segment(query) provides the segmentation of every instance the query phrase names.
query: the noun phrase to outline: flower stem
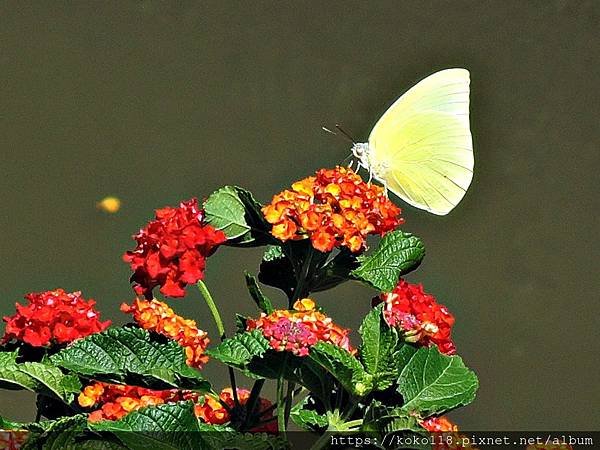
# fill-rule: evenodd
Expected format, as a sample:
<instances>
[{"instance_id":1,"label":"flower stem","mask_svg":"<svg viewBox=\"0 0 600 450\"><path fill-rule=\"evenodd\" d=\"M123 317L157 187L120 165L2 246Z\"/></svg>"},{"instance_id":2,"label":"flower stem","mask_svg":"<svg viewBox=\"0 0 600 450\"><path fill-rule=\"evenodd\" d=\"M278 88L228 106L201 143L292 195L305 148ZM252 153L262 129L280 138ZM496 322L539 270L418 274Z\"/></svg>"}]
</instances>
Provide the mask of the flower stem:
<instances>
[{"instance_id":1,"label":"flower stem","mask_svg":"<svg viewBox=\"0 0 600 450\"><path fill-rule=\"evenodd\" d=\"M205 283L201 279L197 284L198 288L204 299L212 315L216 325L221 341L225 339L225 331L222 319L215 303Z\"/></svg>"},{"instance_id":2,"label":"flower stem","mask_svg":"<svg viewBox=\"0 0 600 450\"><path fill-rule=\"evenodd\" d=\"M297 277L297 284L293 294L293 299L298 300L303 298L309 293L306 288L311 267L313 257L314 253L314 249L311 243L309 243L309 249L305 259L303 262L301 270ZM293 306L290 304L290 308Z\"/></svg>"},{"instance_id":3,"label":"flower stem","mask_svg":"<svg viewBox=\"0 0 600 450\"><path fill-rule=\"evenodd\" d=\"M258 403L260 392L265 382L265 379L260 379L255 381L249 396L248 401L246 405L246 415L244 423L244 426L248 425L251 421L254 415L255 410Z\"/></svg>"},{"instance_id":4,"label":"flower stem","mask_svg":"<svg viewBox=\"0 0 600 450\"><path fill-rule=\"evenodd\" d=\"M209 290L204 281L200 280L197 284L197 286L209 309L212 315L218 331L221 342L226 339L225 329L219 311ZM237 393L237 389L235 376L233 368L229 367L228 370L235 406L239 408L239 401Z\"/></svg>"},{"instance_id":5,"label":"flower stem","mask_svg":"<svg viewBox=\"0 0 600 450\"><path fill-rule=\"evenodd\" d=\"M277 414L278 430L286 439L286 428L285 411L286 407L285 396L285 381L282 374L277 378Z\"/></svg>"}]
</instances>

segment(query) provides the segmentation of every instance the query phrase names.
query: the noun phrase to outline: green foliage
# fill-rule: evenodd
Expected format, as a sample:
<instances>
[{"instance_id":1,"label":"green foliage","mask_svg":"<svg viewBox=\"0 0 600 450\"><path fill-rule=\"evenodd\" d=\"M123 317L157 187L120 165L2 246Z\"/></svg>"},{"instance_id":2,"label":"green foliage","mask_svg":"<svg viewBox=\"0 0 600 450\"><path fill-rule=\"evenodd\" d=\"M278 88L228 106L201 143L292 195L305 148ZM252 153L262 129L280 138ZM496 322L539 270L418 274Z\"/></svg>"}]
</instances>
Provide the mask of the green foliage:
<instances>
[{"instance_id":1,"label":"green foliage","mask_svg":"<svg viewBox=\"0 0 600 450\"><path fill-rule=\"evenodd\" d=\"M258 276L258 280L262 283L282 290L289 299L292 295L297 282L293 265L289 259L283 254L282 247L278 246L269 246L264 253Z\"/></svg>"},{"instance_id":2,"label":"green foliage","mask_svg":"<svg viewBox=\"0 0 600 450\"><path fill-rule=\"evenodd\" d=\"M316 411L307 407L309 397L307 396L293 407L291 411L290 417L296 425L305 430L310 431L316 431L328 427L328 420L326 415L320 414Z\"/></svg>"},{"instance_id":3,"label":"green foliage","mask_svg":"<svg viewBox=\"0 0 600 450\"><path fill-rule=\"evenodd\" d=\"M33 362L16 363L16 352L5 352L0 354L0 359L2 363L0 366L0 387L8 389L24 389L54 397L66 403L71 403L74 397L74 394L80 391L81 385L77 376L71 375L65 375L59 368L47 363Z\"/></svg>"},{"instance_id":4,"label":"green foliage","mask_svg":"<svg viewBox=\"0 0 600 450\"><path fill-rule=\"evenodd\" d=\"M360 358L366 370L373 378L373 387L377 390L383 390L391 386L398 377L399 373L399 355L400 345L397 331L389 327L383 318L381 305L370 311L365 318L359 330L362 340L362 344L360 348Z\"/></svg>"},{"instance_id":5,"label":"green foliage","mask_svg":"<svg viewBox=\"0 0 600 450\"><path fill-rule=\"evenodd\" d=\"M478 387L478 380L475 374L465 366L460 356L450 356L441 354L436 346L427 348L422 348L417 351L403 369L398 380L398 390L404 398L402 409L405 413L417 413L423 417L444 413L459 406L468 404L475 398L475 394Z\"/></svg>"},{"instance_id":6,"label":"green foliage","mask_svg":"<svg viewBox=\"0 0 600 450\"><path fill-rule=\"evenodd\" d=\"M364 396L373 389L373 376L368 373L359 360L346 350L327 342L319 342L311 349L309 357L324 368L336 378L346 390L358 396Z\"/></svg>"},{"instance_id":7,"label":"green foliage","mask_svg":"<svg viewBox=\"0 0 600 450\"><path fill-rule=\"evenodd\" d=\"M251 296L261 311L270 314L274 309L271 300L265 295L264 295L257 282L255 277L246 271L245 276L247 287Z\"/></svg>"},{"instance_id":8,"label":"green foliage","mask_svg":"<svg viewBox=\"0 0 600 450\"><path fill-rule=\"evenodd\" d=\"M417 268L423 259L425 250L423 245L419 238L403 231L393 231L385 235L380 242L379 246L371 255L359 257L360 266L351 272L352 276L364 282L383 292L389 292L393 290L401 276Z\"/></svg>"},{"instance_id":9,"label":"green foliage","mask_svg":"<svg viewBox=\"0 0 600 450\"><path fill-rule=\"evenodd\" d=\"M140 383L156 388L180 387L206 391L210 389L210 385L197 370L187 366L184 350L177 342L170 340L159 341L151 339L151 334L142 329L134 327L124 327L120 328L110 328L104 332L91 335L75 342L70 346L49 358L56 365L82 375L113 382Z\"/></svg>"},{"instance_id":10,"label":"green foliage","mask_svg":"<svg viewBox=\"0 0 600 450\"><path fill-rule=\"evenodd\" d=\"M359 263L357 257L344 246L338 252L336 256L324 264L319 269L314 275L310 285L310 291L315 292L327 290L347 281L352 279L352 271L358 267Z\"/></svg>"},{"instance_id":11,"label":"green foliage","mask_svg":"<svg viewBox=\"0 0 600 450\"><path fill-rule=\"evenodd\" d=\"M228 239L226 245L244 247L252 247L264 245L275 240L269 233L271 227L260 212L261 206L254 198L251 193L237 186L225 186L209 196L204 205L205 215L205 222L217 229L223 231Z\"/></svg>"},{"instance_id":12,"label":"green foliage","mask_svg":"<svg viewBox=\"0 0 600 450\"><path fill-rule=\"evenodd\" d=\"M263 336L261 332L256 329L251 331L237 334L230 338L226 339L221 343L215 347L208 349L207 354L211 357L227 365L237 368L241 370L245 370L247 366L254 357L258 357L264 354L267 350L271 348L268 341Z\"/></svg>"}]
</instances>

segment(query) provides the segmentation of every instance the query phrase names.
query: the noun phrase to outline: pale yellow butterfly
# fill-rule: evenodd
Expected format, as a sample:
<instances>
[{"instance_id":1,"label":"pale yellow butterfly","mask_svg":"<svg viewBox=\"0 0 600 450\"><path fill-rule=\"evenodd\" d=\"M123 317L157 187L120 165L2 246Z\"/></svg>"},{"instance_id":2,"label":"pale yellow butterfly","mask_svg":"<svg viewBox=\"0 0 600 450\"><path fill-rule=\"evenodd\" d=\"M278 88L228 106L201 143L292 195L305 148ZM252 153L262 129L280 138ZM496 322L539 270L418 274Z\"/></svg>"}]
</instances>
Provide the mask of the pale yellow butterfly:
<instances>
[{"instance_id":1,"label":"pale yellow butterfly","mask_svg":"<svg viewBox=\"0 0 600 450\"><path fill-rule=\"evenodd\" d=\"M357 143L352 148L352 153L358 160L360 165L366 169L389 190L411 205L438 215L446 215L460 202L472 181L474 161L472 139L469 123L469 73L466 69L454 68L437 72L422 80L400 97L382 116L371 131L368 143Z\"/></svg>"}]
</instances>

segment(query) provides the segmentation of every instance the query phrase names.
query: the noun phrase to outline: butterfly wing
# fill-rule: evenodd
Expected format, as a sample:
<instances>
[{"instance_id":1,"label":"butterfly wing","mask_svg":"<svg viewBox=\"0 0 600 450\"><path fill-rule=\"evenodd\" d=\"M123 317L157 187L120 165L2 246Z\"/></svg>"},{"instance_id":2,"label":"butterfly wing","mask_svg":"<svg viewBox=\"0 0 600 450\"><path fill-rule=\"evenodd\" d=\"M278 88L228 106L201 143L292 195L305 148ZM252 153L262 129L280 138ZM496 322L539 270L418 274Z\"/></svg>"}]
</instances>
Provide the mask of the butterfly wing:
<instances>
[{"instance_id":1,"label":"butterfly wing","mask_svg":"<svg viewBox=\"0 0 600 450\"><path fill-rule=\"evenodd\" d=\"M436 73L424 79L399 98L378 121L369 138L369 164L376 178L387 185L390 190L411 205L439 215L444 215L451 211L462 199L472 179L473 169L473 158L472 139L469 127L469 72L464 69L448 69Z\"/></svg>"}]
</instances>

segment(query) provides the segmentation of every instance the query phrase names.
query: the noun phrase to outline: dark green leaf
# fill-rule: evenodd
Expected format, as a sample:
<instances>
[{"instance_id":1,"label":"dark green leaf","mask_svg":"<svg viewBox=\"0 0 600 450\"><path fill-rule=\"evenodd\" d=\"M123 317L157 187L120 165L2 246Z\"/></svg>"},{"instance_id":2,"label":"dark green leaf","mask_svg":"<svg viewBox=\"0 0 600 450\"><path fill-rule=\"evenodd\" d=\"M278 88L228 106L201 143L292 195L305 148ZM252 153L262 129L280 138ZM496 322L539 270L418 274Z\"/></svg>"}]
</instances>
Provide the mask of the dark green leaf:
<instances>
[{"instance_id":1,"label":"dark green leaf","mask_svg":"<svg viewBox=\"0 0 600 450\"><path fill-rule=\"evenodd\" d=\"M281 450L289 448L289 443L281 437L263 433L246 433L238 432L229 426L217 425L208 425L200 422L201 438L209 444L209 448L214 449L249 450Z\"/></svg>"},{"instance_id":2,"label":"dark green leaf","mask_svg":"<svg viewBox=\"0 0 600 450\"><path fill-rule=\"evenodd\" d=\"M260 271L258 275L258 280L263 284L281 289L290 298L297 283L293 266L289 259L283 253L281 247L277 246L269 246L265 252L260 267Z\"/></svg>"},{"instance_id":3,"label":"dark green leaf","mask_svg":"<svg viewBox=\"0 0 600 450\"><path fill-rule=\"evenodd\" d=\"M352 271L352 276L365 282L383 292L389 292L393 290L401 276L415 269L419 265L423 258L424 254L424 247L420 239L411 234L400 231L393 231L385 235L380 242L379 246L370 256L363 256L359 258L360 266L356 269Z\"/></svg>"},{"instance_id":4,"label":"dark green leaf","mask_svg":"<svg viewBox=\"0 0 600 450\"><path fill-rule=\"evenodd\" d=\"M369 393L373 387L373 380L371 375L366 372L362 364L351 353L344 349L327 342L320 341L311 348L309 356L312 360L319 364L334 376L342 385L345 389L354 394L359 396L363 396Z\"/></svg>"},{"instance_id":5,"label":"dark green leaf","mask_svg":"<svg viewBox=\"0 0 600 450\"><path fill-rule=\"evenodd\" d=\"M274 309L271 301L268 297L264 295L257 282L255 277L246 271L245 276L247 287L251 296L261 311L267 313L265 314L270 314Z\"/></svg>"},{"instance_id":6,"label":"dark green leaf","mask_svg":"<svg viewBox=\"0 0 600 450\"><path fill-rule=\"evenodd\" d=\"M307 396L300 402L295 405L291 410L290 417L296 425L305 430L310 431L316 431L328 427L328 420L326 414L320 414L316 411L312 409L307 409L307 400L309 397Z\"/></svg>"},{"instance_id":7,"label":"dark green leaf","mask_svg":"<svg viewBox=\"0 0 600 450\"><path fill-rule=\"evenodd\" d=\"M209 196L204 205L205 215L205 222L217 229L224 232L228 240L226 245L250 247L264 245L275 240L270 234L271 225L266 222L261 211L261 205L255 200L250 192L235 186L225 186Z\"/></svg>"},{"instance_id":8,"label":"dark green leaf","mask_svg":"<svg viewBox=\"0 0 600 450\"><path fill-rule=\"evenodd\" d=\"M361 431L378 436L380 442L387 442L388 444L385 449L431 449L431 444L425 444L426 440L430 438L429 434L419 425L416 417L407 414L397 407L386 406L379 401L373 400L365 410L362 424ZM386 437L393 432L395 438L402 437L404 443L411 442L418 442L414 445L393 446L393 442L401 442L396 440ZM422 438L417 441L417 437Z\"/></svg>"},{"instance_id":9,"label":"dark green leaf","mask_svg":"<svg viewBox=\"0 0 600 450\"><path fill-rule=\"evenodd\" d=\"M159 450L173 450L177 449L206 450L210 448L202 438L197 418L194 413L194 407L192 402L178 402L180 403L164 404L143 408L133 411L117 421L102 421L90 424L90 428L94 430L114 433L123 443L132 450L154 449Z\"/></svg>"},{"instance_id":10,"label":"dark green leaf","mask_svg":"<svg viewBox=\"0 0 600 450\"><path fill-rule=\"evenodd\" d=\"M441 354L436 346L422 348L418 350L403 369L398 380L398 390L403 397L405 402L401 409L406 413L416 413L423 417L440 414L462 405L466 405L473 401L478 385L478 380L474 372L467 368L460 357Z\"/></svg>"},{"instance_id":11,"label":"dark green leaf","mask_svg":"<svg viewBox=\"0 0 600 450\"><path fill-rule=\"evenodd\" d=\"M355 255L346 248L341 248L337 255L318 270L311 281L310 292L316 292L330 289L348 280L352 279L351 272L358 267L359 263Z\"/></svg>"},{"instance_id":12,"label":"dark green leaf","mask_svg":"<svg viewBox=\"0 0 600 450\"><path fill-rule=\"evenodd\" d=\"M252 330L252 331L234 335L230 338L226 339L221 343L215 347L208 349L207 354L211 357L220 361L227 365L241 369L245 369L245 366L255 357L259 357L264 354L267 350L271 348L268 341L259 330Z\"/></svg>"},{"instance_id":13,"label":"dark green leaf","mask_svg":"<svg viewBox=\"0 0 600 450\"><path fill-rule=\"evenodd\" d=\"M66 375L57 367L50 364L34 362L16 363L16 353L12 352L2 355L2 366L0 366L0 387L11 389L24 389L39 393L45 394L59 399L66 403L71 403L75 393L79 393L81 389L81 385L77 376L73 375Z\"/></svg>"},{"instance_id":14,"label":"dark green leaf","mask_svg":"<svg viewBox=\"0 0 600 450\"><path fill-rule=\"evenodd\" d=\"M155 388L178 387L209 391L210 386L197 369L187 366L184 349L175 341L165 339L163 343L152 339L147 331L134 327L124 327L122 328L111 328L101 333L94 334L75 342L70 346L51 357L53 363L79 374L109 381L147 384Z\"/></svg>"},{"instance_id":15,"label":"dark green leaf","mask_svg":"<svg viewBox=\"0 0 600 450\"><path fill-rule=\"evenodd\" d=\"M398 355L400 347L397 331L389 327L383 318L381 304L377 307L372 309L363 321L359 330L362 339L362 343L359 351L361 360L367 372L373 376L373 381L374 389L379 390L383 390L391 386L397 379L399 374Z\"/></svg>"}]
</instances>

